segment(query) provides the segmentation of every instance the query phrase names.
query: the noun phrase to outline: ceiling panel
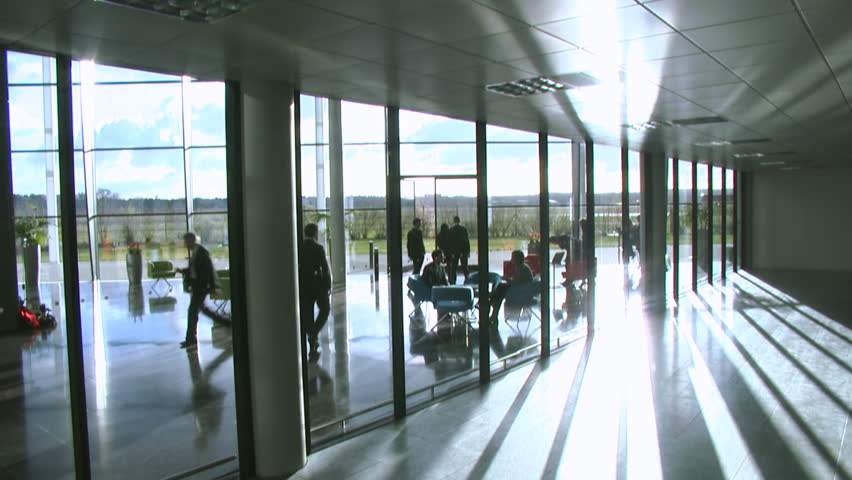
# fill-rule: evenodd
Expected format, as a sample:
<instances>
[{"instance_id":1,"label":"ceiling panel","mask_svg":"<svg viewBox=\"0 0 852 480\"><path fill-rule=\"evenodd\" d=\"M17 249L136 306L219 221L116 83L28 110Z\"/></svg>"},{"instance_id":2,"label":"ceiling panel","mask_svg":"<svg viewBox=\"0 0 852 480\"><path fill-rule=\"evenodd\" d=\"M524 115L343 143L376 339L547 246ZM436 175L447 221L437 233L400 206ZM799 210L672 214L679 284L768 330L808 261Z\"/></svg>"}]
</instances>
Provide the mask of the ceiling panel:
<instances>
[{"instance_id":1,"label":"ceiling panel","mask_svg":"<svg viewBox=\"0 0 852 480\"><path fill-rule=\"evenodd\" d=\"M539 0L532 2L520 2L516 0L474 0L481 4L490 6L505 14L522 20L532 25L540 24L587 15L602 11L610 11L620 7L634 5L633 0L614 0L598 1L576 0Z\"/></svg>"},{"instance_id":2,"label":"ceiling panel","mask_svg":"<svg viewBox=\"0 0 852 480\"><path fill-rule=\"evenodd\" d=\"M555 76L582 71L586 71L596 65L597 61L595 56L585 51L576 49L572 49L566 51L534 57L506 62L509 65L516 68L543 76Z\"/></svg>"},{"instance_id":3,"label":"ceiling panel","mask_svg":"<svg viewBox=\"0 0 852 480\"><path fill-rule=\"evenodd\" d=\"M402 68L411 71L427 74L457 70L462 68L469 67L479 64L489 62L483 58L443 46L440 46L414 52L401 56L396 64Z\"/></svg>"},{"instance_id":4,"label":"ceiling panel","mask_svg":"<svg viewBox=\"0 0 852 480\"><path fill-rule=\"evenodd\" d=\"M435 43L378 26L365 24L344 32L328 36L318 40L310 42L310 47L317 50L333 52L365 60L387 63L397 63L400 57L410 52L435 47Z\"/></svg>"},{"instance_id":5,"label":"ceiling panel","mask_svg":"<svg viewBox=\"0 0 852 480\"><path fill-rule=\"evenodd\" d=\"M492 9L469 1L433 0L428 10L402 16L392 27L439 43L448 43L464 39L490 35L526 28L526 24L497 12Z\"/></svg>"},{"instance_id":6,"label":"ceiling panel","mask_svg":"<svg viewBox=\"0 0 852 480\"><path fill-rule=\"evenodd\" d=\"M434 74L436 77L449 79L470 86L483 88L487 85L492 84L518 80L535 76L529 72L494 63L487 63L478 65L473 67L456 70L441 72Z\"/></svg>"},{"instance_id":7,"label":"ceiling panel","mask_svg":"<svg viewBox=\"0 0 852 480\"><path fill-rule=\"evenodd\" d=\"M717 70L691 74L664 77L658 82L662 87L677 91L702 87L726 84L738 83L742 82L735 74L720 67Z\"/></svg>"},{"instance_id":8,"label":"ceiling panel","mask_svg":"<svg viewBox=\"0 0 852 480\"><path fill-rule=\"evenodd\" d=\"M811 42L798 42L782 41L757 45L713 51L712 56L718 60L728 68L749 67L763 65L781 65L785 66L796 65L804 61L818 58L819 52Z\"/></svg>"},{"instance_id":9,"label":"ceiling panel","mask_svg":"<svg viewBox=\"0 0 852 480\"><path fill-rule=\"evenodd\" d=\"M714 51L774 42L789 41L805 43L811 41L798 15L791 13L737 22L685 31L684 34L706 51Z\"/></svg>"},{"instance_id":10,"label":"ceiling panel","mask_svg":"<svg viewBox=\"0 0 852 480\"><path fill-rule=\"evenodd\" d=\"M630 40L620 43L617 51L608 60L628 65L638 62L644 62L672 57L697 54L701 51L677 33L672 33Z\"/></svg>"},{"instance_id":11,"label":"ceiling panel","mask_svg":"<svg viewBox=\"0 0 852 480\"><path fill-rule=\"evenodd\" d=\"M534 57L566 50L575 47L563 40L531 28L526 28L483 37L472 38L449 44L454 48L495 61L506 61L530 57Z\"/></svg>"},{"instance_id":12,"label":"ceiling panel","mask_svg":"<svg viewBox=\"0 0 852 480\"><path fill-rule=\"evenodd\" d=\"M363 23L342 15L298 3L279 1L264 2L260 5L223 20L220 24L225 28L246 31L264 31L298 42L305 43L352 29Z\"/></svg>"},{"instance_id":13,"label":"ceiling panel","mask_svg":"<svg viewBox=\"0 0 852 480\"><path fill-rule=\"evenodd\" d=\"M669 26L662 22L640 5L614 9L571 19L538 25L538 28L576 45L585 46L594 46L603 41L618 41L669 33L674 32Z\"/></svg>"},{"instance_id":14,"label":"ceiling panel","mask_svg":"<svg viewBox=\"0 0 852 480\"><path fill-rule=\"evenodd\" d=\"M685 30L721 24L794 11L789 1L771 0L711 0L660 0L652 3L646 3L648 8L667 22L679 30Z\"/></svg>"},{"instance_id":15,"label":"ceiling panel","mask_svg":"<svg viewBox=\"0 0 852 480\"><path fill-rule=\"evenodd\" d=\"M676 76L716 71L721 68L720 64L709 55L701 53L702 54L687 55L644 62L635 62L630 65L630 70L646 75L654 79L658 79L670 76Z\"/></svg>"}]
</instances>

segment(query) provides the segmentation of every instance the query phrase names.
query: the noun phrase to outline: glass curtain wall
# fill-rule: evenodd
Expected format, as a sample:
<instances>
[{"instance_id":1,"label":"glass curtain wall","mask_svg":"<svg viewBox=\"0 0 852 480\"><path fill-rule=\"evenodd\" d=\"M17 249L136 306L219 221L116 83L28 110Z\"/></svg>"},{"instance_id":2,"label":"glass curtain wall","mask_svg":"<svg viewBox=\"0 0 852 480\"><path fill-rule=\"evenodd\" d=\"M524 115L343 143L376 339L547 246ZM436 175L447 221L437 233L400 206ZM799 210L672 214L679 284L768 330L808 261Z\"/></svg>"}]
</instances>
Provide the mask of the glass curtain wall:
<instances>
[{"instance_id":1,"label":"glass curtain wall","mask_svg":"<svg viewBox=\"0 0 852 480\"><path fill-rule=\"evenodd\" d=\"M84 159L81 178L87 194L88 223L97 281L81 288L85 369L90 376L87 383L89 434L94 478L165 476L233 458L237 448L230 329L202 317L198 325L198 347L180 350L177 343L185 337L188 296L179 286L180 278L162 278L145 266L152 261L168 261L168 271L187 265L188 253L183 245L182 234L191 229L210 252L220 283L228 280L224 114L224 86L220 83L196 82L191 79L93 64L84 60L73 64L75 112L79 112L74 134L76 157ZM208 299L208 305L223 314L228 313L227 294L214 302ZM136 454L139 450L158 453L156 465ZM121 438L133 438L133 442L115 441Z\"/></svg>"},{"instance_id":2,"label":"glass curtain wall","mask_svg":"<svg viewBox=\"0 0 852 480\"><path fill-rule=\"evenodd\" d=\"M586 330L586 321L582 291L573 279L569 266L575 255L579 254L580 244L576 233L579 229L577 214L580 204L578 183L586 180L576 173L575 163L583 160L572 157L575 149L571 141L555 137L548 137L548 175L551 266L542 265L542 268L551 268L551 283L550 302L551 342L557 346L583 336Z\"/></svg>"},{"instance_id":3,"label":"glass curtain wall","mask_svg":"<svg viewBox=\"0 0 852 480\"><path fill-rule=\"evenodd\" d=\"M622 171L621 148L603 145L594 145L594 159L595 229L594 233L595 255L597 262L597 285L623 285L623 270L617 267L621 265L620 251L623 246L621 242L622 218Z\"/></svg>"},{"instance_id":4,"label":"glass curtain wall","mask_svg":"<svg viewBox=\"0 0 852 480\"><path fill-rule=\"evenodd\" d=\"M428 400L463 383L478 379L479 353L476 332L478 325L475 290L469 285L465 285L475 267L478 249L476 186L476 136L474 123L406 110L399 110L400 149L402 246L404 272L402 289L408 300L404 301L405 345L405 382L409 408ZM408 232L414 229L413 219L420 218L425 254L422 270L415 273L407 242ZM463 303L451 308L442 308L457 294ZM441 251L440 262L432 258L435 249ZM447 286L443 286L442 272L447 275Z\"/></svg>"},{"instance_id":5,"label":"glass curtain wall","mask_svg":"<svg viewBox=\"0 0 852 480\"><path fill-rule=\"evenodd\" d=\"M62 262L60 224L55 60L51 58L8 51L7 58L13 198L16 229L18 294L35 311L43 304L52 309L57 321L56 328L7 335L0 339L4 381L9 386L20 384L17 392L3 399L0 416L5 444L11 446L0 461L0 470L12 478L61 478L74 474L69 392L64 291L62 285ZM42 459L44 452L51 452L49 462ZM26 232L30 239L25 246L22 235Z\"/></svg>"},{"instance_id":6,"label":"glass curtain wall","mask_svg":"<svg viewBox=\"0 0 852 480\"><path fill-rule=\"evenodd\" d=\"M709 165L699 163L697 166L697 173L695 179L695 186L698 196L697 213L697 229L695 233L697 250L695 253L695 259L697 266L697 283L700 284L708 281L708 272L710 272L711 263L711 257L709 237L709 231L711 223L709 216L711 197L709 189L710 174Z\"/></svg>"},{"instance_id":7,"label":"glass curtain wall","mask_svg":"<svg viewBox=\"0 0 852 480\"><path fill-rule=\"evenodd\" d=\"M634 287L638 286L639 266L641 259L640 215L641 185L640 154L635 151L628 151L627 158L627 169L628 189L627 193L628 205L626 206L627 222L620 234L620 241L627 256L621 257L629 262L627 271L630 285Z\"/></svg>"},{"instance_id":8,"label":"glass curtain wall","mask_svg":"<svg viewBox=\"0 0 852 480\"><path fill-rule=\"evenodd\" d=\"M674 172L675 163L677 160L669 157L667 169L667 203L666 226L666 292L676 297L675 291L674 276L675 269L673 268L674 254L674 250L676 246L674 223L676 215L674 201L677 194L677 190Z\"/></svg>"},{"instance_id":9,"label":"glass curtain wall","mask_svg":"<svg viewBox=\"0 0 852 480\"><path fill-rule=\"evenodd\" d=\"M723 167L713 166L711 171L712 175L712 250L711 250L713 266L712 271L714 279L720 279L724 266L722 263L722 248L724 248L724 240L722 236L722 226L724 203L724 199L722 195L722 187L724 180Z\"/></svg>"},{"instance_id":10,"label":"glass curtain wall","mask_svg":"<svg viewBox=\"0 0 852 480\"><path fill-rule=\"evenodd\" d=\"M319 336L321 356L308 364L306 389L308 394L312 443L316 445L343 433L345 420L349 429L391 413L392 383L387 263L385 159L386 149L384 107L367 105L302 95L300 99L301 173L303 224L316 223L320 231L320 241L325 247L332 272L331 316ZM341 138L340 143L332 142L332 138Z\"/></svg>"},{"instance_id":11,"label":"glass curtain wall","mask_svg":"<svg viewBox=\"0 0 852 480\"><path fill-rule=\"evenodd\" d=\"M691 291L693 278L692 267L694 259L693 254L693 234L692 221L694 212L692 199L693 187L693 179L692 162L678 159L678 185L679 213L679 236L678 241L679 261L675 268L679 269L680 292Z\"/></svg>"},{"instance_id":12,"label":"glass curtain wall","mask_svg":"<svg viewBox=\"0 0 852 480\"><path fill-rule=\"evenodd\" d=\"M734 245L734 228L735 230L734 215L735 204L734 201L734 179L735 171L731 169L725 169L725 178L726 194L725 198L726 220L726 237L724 241L726 252L726 262L725 269L730 272L733 268L736 253Z\"/></svg>"},{"instance_id":13,"label":"glass curtain wall","mask_svg":"<svg viewBox=\"0 0 852 480\"><path fill-rule=\"evenodd\" d=\"M510 356L518 360L538 354L541 336L541 290L540 277L549 259L541 259L540 210L540 184L538 134L488 125L486 129L488 173L487 178L489 233L489 271L498 273L505 279L512 279L515 284L508 288L500 287L492 297L492 311L491 348L495 361ZM511 261L513 255L521 255L534 277L523 284L517 283L519 278L524 278L522 269ZM495 371L509 363L495 364Z\"/></svg>"}]
</instances>

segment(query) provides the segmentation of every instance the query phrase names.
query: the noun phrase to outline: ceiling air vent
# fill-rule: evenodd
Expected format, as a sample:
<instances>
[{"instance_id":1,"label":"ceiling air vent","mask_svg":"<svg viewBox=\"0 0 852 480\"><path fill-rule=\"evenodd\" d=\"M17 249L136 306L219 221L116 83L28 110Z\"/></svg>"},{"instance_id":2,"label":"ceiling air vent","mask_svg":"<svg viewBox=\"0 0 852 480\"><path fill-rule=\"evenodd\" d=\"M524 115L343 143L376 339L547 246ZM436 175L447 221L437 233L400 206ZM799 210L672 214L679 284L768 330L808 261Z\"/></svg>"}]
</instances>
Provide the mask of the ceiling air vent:
<instances>
[{"instance_id":1,"label":"ceiling air vent","mask_svg":"<svg viewBox=\"0 0 852 480\"><path fill-rule=\"evenodd\" d=\"M98 2L130 7L175 17L192 22L203 23L211 23L241 11L254 4L258 0L94 0Z\"/></svg>"},{"instance_id":2,"label":"ceiling air vent","mask_svg":"<svg viewBox=\"0 0 852 480\"><path fill-rule=\"evenodd\" d=\"M531 78L497 84L486 85L487 90L509 96L516 97L532 95L542 93L549 93L571 87L561 83L542 77Z\"/></svg>"},{"instance_id":3,"label":"ceiling air vent","mask_svg":"<svg viewBox=\"0 0 852 480\"><path fill-rule=\"evenodd\" d=\"M721 117L717 116L711 116L707 117L697 117L682 119L676 119L671 121L674 125L681 126L691 126L727 122L727 120Z\"/></svg>"}]
</instances>

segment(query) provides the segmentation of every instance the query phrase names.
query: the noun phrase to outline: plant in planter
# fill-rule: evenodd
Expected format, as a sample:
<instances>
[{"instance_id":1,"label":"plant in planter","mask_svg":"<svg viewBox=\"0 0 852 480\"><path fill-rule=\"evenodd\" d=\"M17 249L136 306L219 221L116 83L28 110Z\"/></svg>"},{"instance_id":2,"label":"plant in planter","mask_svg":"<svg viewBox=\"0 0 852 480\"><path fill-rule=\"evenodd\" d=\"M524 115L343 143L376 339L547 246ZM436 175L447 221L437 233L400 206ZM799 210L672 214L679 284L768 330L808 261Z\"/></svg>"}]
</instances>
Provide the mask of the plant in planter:
<instances>
[{"instance_id":1,"label":"plant in planter","mask_svg":"<svg viewBox=\"0 0 852 480\"><path fill-rule=\"evenodd\" d=\"M126 258L126 267L128 280L130 285L141 285L142 267L142 262L141 247L139 243L134 240L133 232L129 225L125 224Z\"/></svg>"},{"instance_id":2,"label":"plant in planter","mask_svg":"<svg viewBox=\"0 0 852 480\"><path fill-rule=\"evenodd\" d=\"M541 247L541 238L539 233L530 233L528 237L528 244L527 246L528 254L536 254L540 253Z\"/></svg>"},{"instance_id":3,"label":"plant in planter","mask_svg":"<svg viewBox=\"0 0 852 480\"><path fill-rule=\"evenodd\" d=\"M27 305L39 304L39 291L38 293L41 246L45 241L47 221L43 218L32 216L26 217L17 217L15 220L15 228L16 236L20 239L22 248L25 277L25 289L27 293Z\"/></svg>"}]
</instances>

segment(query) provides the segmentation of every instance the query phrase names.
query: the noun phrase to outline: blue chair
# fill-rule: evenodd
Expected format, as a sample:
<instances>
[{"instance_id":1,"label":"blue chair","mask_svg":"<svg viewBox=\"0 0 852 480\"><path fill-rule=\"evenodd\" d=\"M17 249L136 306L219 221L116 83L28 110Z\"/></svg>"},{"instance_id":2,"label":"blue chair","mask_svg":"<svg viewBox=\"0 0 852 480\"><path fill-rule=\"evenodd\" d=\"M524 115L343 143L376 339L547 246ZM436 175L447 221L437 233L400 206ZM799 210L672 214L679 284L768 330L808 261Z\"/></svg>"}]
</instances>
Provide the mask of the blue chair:
<instances>
[{"instance_id":1,"label":"blue chair","mask_svg":"<svg viewBox=\"0 0 852 480\"><path fill-rule=\"evenodd\" d=\"M474 307L474 301L473 288L469 286L462 285L458 286L436 286L432 288L432 303L438 312L438 320L433 328L437 328L441 323L449 322L452 327L459 319L469 326L473 326L469 322L467 314Z\"/></svg>"},{"instance_id":2,"label":"blue chair","mask_svg":"<svg viewBox=\"0 0 852 480\"><path fill-rule=\"evenodd\" d=\"M431 291L433 287L425 281L419 274L414 274L409 277L407 282L408 292L408 297L416 304L431 301L432 295Z\"/></svg>"},{"instance_id":3,"label":"blue chair","mask_svg":"<svg viewBox=\"0 0 852 480\"><path fill-rule=\"evenodd\" d=\"M479 271L475 271L470 273L464 285L468 285L474 288L476 300L474 305L471 311L473 319L476 319L476 315L479 305L479 299L480 295L478 294L479 282ZM503 277L497 272L487 272L489 294L493 292L498 284L502 281Z\"/></svg>"},{"instance_id":4,"label":"blue chair","mask_svg":"<svg viewBox=\"0 0 852 480\"><path fill-rule=\"evenodd\" d=\"M531 282L510 286L506 293L504 303L507 313L505 317L507 321L512 320L517 322L521 321L525 314L529 318L534 317L541 320L539 315L535 312L534 308L538 303L538 299L541 293L541 282L538 278ZM517 318L511 318L508 314L510 310L518 313Z\"/></svg>"}]
</instances>

